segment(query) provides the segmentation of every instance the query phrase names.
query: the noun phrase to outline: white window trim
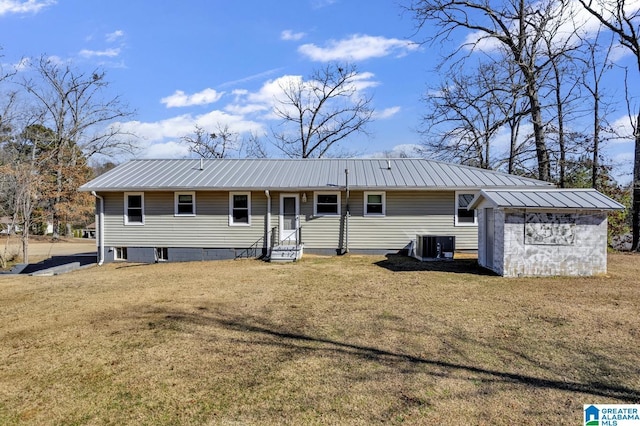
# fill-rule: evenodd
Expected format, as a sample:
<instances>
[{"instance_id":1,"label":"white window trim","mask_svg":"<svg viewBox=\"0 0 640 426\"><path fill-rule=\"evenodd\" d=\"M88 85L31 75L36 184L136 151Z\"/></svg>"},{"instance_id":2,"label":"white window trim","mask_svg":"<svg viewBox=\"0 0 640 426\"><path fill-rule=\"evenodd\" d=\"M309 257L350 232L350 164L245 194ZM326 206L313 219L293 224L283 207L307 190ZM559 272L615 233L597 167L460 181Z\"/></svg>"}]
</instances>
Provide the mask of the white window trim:
<instances>
[{"instance_id":1,"label":"white window trim","mask_svg":"<svg viewBox=\"0 0 640 426\"><path fill-rule=\"evenodd\" d=\"M196 216L196 195L194 191L188 191L184 192L174 192L174 216L185 216L189 217ZM179 201L179 195L192 195L192 213L179 213L178 207Z\"/></svg>"},{"instance_id":2,"label":"white window trim","mask_svg":"<svg viewBox=\"0 0 640 426\"><path fill-rule=\"evenodd\" d=\"M128 255L122 256L121 254L119 257L118 252L119 252L127 254L127 247L113 247L114 257L114 261L125 261L128 259Z\"/></svg>"},{"instance_id":3,"label":"white window trim","mask_svg":"<svg viewBox=\"0 0 640 426\"><path fill-rule=\"evenodd\" d=\"M251 226L251 192L229 192L229 226ZM237 195L247 195L248 223L241 222L239 223L235 223L233 218L234 196Z\"/></svg>"},{"instance_id":4,"label":"white window trim","mask_svg":"<svg viewBox=\"0 0 640 426\"><path fill-rule=\"evenodd\" d=\"M341 191L318 191L314 193L314 216L341 216ZM318 213L317 209L318 199L318 195L337 195L337 213Z\"/></svg>"},{"instance_id":5,"label":"white window trim","mask_svg":"<svg viewBox=\"0 0 640 426\"><path fill-rule=\"evenodd\" d=\"M458 218L459 202L459 195L463 195L467 194L475 196L477 192L469 191L455 191L455 207L454 214L455 226L465 227L478 226L478 219L477 210L474 210L474 220L472 223L468 222L459 222Z\"/></svg>"},{"instance_id":6,"label":"white window trim","mask_svg":"<svg viewBox=\"0 0 640 426\"><path fill-rule=\"evenodd\" d=\"M386 216L386 192L382 191L365 191L364 194L364 199L363 208L364 216L368 216L381 217ZM368 195L381 195L382 209L382 213L368 213L367 209L368 203Z\"/></svg>"},{"instance_id":7,"label":"white window trim","mask_svg":"<svg viewBox=\"0 0 640 426\"><path fill-rule=\"evenodd\" d=\"M141 226L145 224L145 207L144 192L124 192L124 224L130 226ZM128 211L129 207L128 206L128 202L129 196L137 196L141 196L141 210L142 222L129 222Z\"/></svg>"}]
</instances>

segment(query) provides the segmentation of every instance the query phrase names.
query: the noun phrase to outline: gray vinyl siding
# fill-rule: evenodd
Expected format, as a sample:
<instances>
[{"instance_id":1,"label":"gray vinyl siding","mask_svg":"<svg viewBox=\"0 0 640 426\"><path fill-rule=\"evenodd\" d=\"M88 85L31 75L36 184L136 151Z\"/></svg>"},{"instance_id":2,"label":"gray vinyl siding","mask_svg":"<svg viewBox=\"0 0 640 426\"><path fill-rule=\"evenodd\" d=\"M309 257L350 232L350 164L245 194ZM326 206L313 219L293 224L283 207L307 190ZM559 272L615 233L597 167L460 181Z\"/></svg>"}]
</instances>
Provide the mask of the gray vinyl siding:
<instances>
[{"instance_id":1,"label":"gray vinyl siding","mask_svg":"<svg viewBox=\"0 0 640 426\"><path fill-rule=\"evenodd\" d=\"M456 235L456 250L477 250L477 226L455 226L455 191L386 191L386 213L384 217L364 216L364 191L350 191L349 249L376 250L399 250L407 247L411 240L418 234L443 235ZM313 216L313 193L307 193L308 201L301 204L302 239L307 249L336 249L341 247L342 218L334 216ZM346 206L346 194L342 191L342 213L344 214Z\"/></svg>"},{"instance_id":2,"label":"gray vinyl siding","mask_svg":"<svg viewBox=\"0 0 640 426\"><path fill-rule=\"evenodd\" d=\"M197 191L196 196L196 216L174 216L174 192L144 192L144 225L124 225L124 193L103 193L105 201L105 246L165 247L248 247L264 236L264 213L266 209L266 198L263 192L251 192L251 226L229 226L229 192Z\"/></svg>"},{"instance_id":3,"label":"gray vinyl siding","mask_svg":"<svg viewBox=\"0 0 640 426\"><path fill-rule=\"evenodd\" d=\"M455 193L451 191L434 192L400 191L386 191L386 215L381 217L373 216L364 216L364 192L351 192L351 216L349 224L349 248L354 249L404 249L417 234L442 235L447 236L452 235L456 237L456 250L477 250L477 226L455 226Z\"/></svg>"},{"instance_id":4,"label":"gray vinyl siding","mask_svg":"<svg viewBox=\"0 0 640 426\"><path fill-rule=\"evenodd\" d=\"M123 192L103 193L105 204L105 246L154 247L247 248L264 237L266 222L267 197L263 192L251 191L251 226L229 226L229 191L196 191L196 216L174 216L174 192L144 192L144 225L124 225L124 196ZM416 234L455 235L457 250L477 250L477 226L454 226L455 200L455 191L386 191L386 213L384 217L363 216L364 191L350 191L349 248L355 250L400 250L407 247ZM341 216L314 216L314 191L284 191L300 194L300 219L302 239L306 249L335 250L342 247L344 232L344 215L346 207L346 193L341 191ZM280 192L271 191L271 228L279 237ZM307 202L302 201L303 192L307 197Z\"/></svg>"}]
</instances>

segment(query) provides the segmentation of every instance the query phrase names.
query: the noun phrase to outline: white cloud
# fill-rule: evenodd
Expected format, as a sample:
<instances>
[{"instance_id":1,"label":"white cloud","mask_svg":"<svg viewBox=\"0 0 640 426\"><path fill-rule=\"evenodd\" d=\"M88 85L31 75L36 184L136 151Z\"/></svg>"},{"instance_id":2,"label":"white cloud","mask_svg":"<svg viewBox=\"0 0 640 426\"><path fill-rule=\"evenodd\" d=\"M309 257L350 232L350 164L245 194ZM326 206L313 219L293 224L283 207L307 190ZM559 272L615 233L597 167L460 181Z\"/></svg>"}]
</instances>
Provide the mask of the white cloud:
<instances>
[{"instance_id":1,"label":"white cloud","mask_svg":"<svg viewBox=\"0 0 640 426\"><path fill-rule=\"evenodd\" d=\"M144 148L140 156L141 158L152 159L162 159L183 158L189 156L189 147L185 144L174 141L169 141L167 142L149 144L146 148Z\"/></svg>"},{"instance_id":2,"label":"white cloud","mask_svg":"<svg viewBox=\"0 0 640 426\"><path fill-rule=\"evenodd\" d=\"M269 121L279 119L273 112L275 106L283 107L279 100L284 100L282 89L290 84L315 85L315 81L305 81L301 76L285 75L278 78L266 81L256 92L238 88L229 93L234 96L225 97L227 103L222 107L200 115L184 114L153 122L132 121L119 124L122 131L135 134L148 145L141 155L148 157L179 156L184 154L174 140L180 142L180 138L192 134L196 126L213 131L219 126L228 126L229 130L244 136L251 134L264 135L269 125ZM216 101L223 95L210 88L197 94L189 95L179 91L161 101L168 106L180 106L195 105L202 100ZM376 85L373 73L362 73L353 84L356 89L355 96L359 96L364 89ZM390 108L382 113L388 117L397 112L398 108Z\"/></svg>"},{"instance_id":3,"label":"white cloud","mask_svg":"<svg viewBox=\"0 0 640 426\"><path fill-rule=\"evenodd\" d=\"M357 92L361 92L368 88L379 86L379 82L372 79L376 76L370 72L363 72L355 75L353 79L353 84Z\"/></svg>"},{"instance_id":4,"label":"white cloud","mask_svg":"<svg viewBox=\"0 0 640 426\"><path fill-rule=\"evenodd\" d=\"M628 115L623 115L610 124L612 129L618 137L611 139L609 143L618 144L630 144L634 142L633 135L634 133L633 128L633 124L635 124L635 118Z\"/></svg>"},{"instance_id":5,"label":"white cloud","mask_svg":"<svg viewBox=\"0 0 640 426\"><path fill-rule=\"evenodd\" d=\"M314 44L305 44L299 47L298 51L312 60L316 61L325 62L337 60L362 60L387 56L394 54L397 56L403 56L418 49L419 45L413 42L398 39L364 35L352 35L351 37L341 40L333 40L329 41L326 47L319 47Z\"/></svg>"},{"instance_id":6,"label":"white cloud","mask_svg":"<svg viewBox=\"0 0 640 426\"><path fill-rule=\"evenodd\" d=\"M79 55L86 58L97 57L117 57L120 53L120 48L109 48L111 49L99 50L92 50L84 49L79 52Z\"/></svg>"},{"instance_id":7,"label":"white cloud","mask_svg":"<svg viewBox=\"0 0 640 426\"><path fill-rule=\"evenodd\" d=\"M14 13L18 14L31 13L37 13L41 11L45 7L56 4L56 0L29 0L25 1L13 0L0 0L0 16L7 14Z\"/></svg>"},{"instance_id":8,"label":"white cloud","mask_svg":"<svg viewBox=\"0 0 640 426\"><path fill-rule=\"evenodd\" d=\"M420 156L418 152L421 146L417 144L399 144L388 150L381 152L375 152L371 154L367 154L365 158L419 158Z\"/></svg>"},{"instance_id":9,"label":"white cloud","mask_svg":"<svg viewBox=\"0 0 640 426\"><path fill-rule=\"evenodd\" d=\"M194 116L190 114L185 114L154 122L148 122L132 121L121 123L116 123L123 132L131 133L150 144L163 143L168 139L178 139L194 132L196 125L205 129L214 129L219 125L228 126L231 131L239 133L262 133L263 129L261 124L250 120L246 120L243 116L229 114L223 111L218 110L214 110L205 114Z\"/></svg>"},{"instance_id":10,"label":"white cloud","mask_svg":"<svg viewBox=\"0 0 640 426\"><path fill-rule=\"evenodd\" d=\"M291 30L283 30L281 33L281 40L292 41L297 41L302 39L306 34L303 32L294 32Z\"/></svg>"},{"instance_id":11,"label":"white cloud","mask_svg":"<svg viewBox=\"0 0 640 426\"><path fill-rule=\"evenodd\" d=\"M184 91L178 90L169 96L161 99L161 103L165 104L167 108L176 107L183 107L197 105L204 105L216 102L223 96L224 92L218 92L210 87L200 92L189 95L187 95Z\"/></svg>"},{"instance_id":12,"label":"white cloud","mask_svg":"<svg viewBox=\"0 0 640 426\"><path fill-rule=\"evenodd\" d=\"M123 37L124 36L124 32L121 30L117 30L113 32L105 35L105 38L107 42L114 42Z\"/></svg>"},{"instance_id":13,"label":"white cloud","mask_svg":"<svg viewBox=\"0 0 640 426\"><path fill-rule=\"evenodd\" d=\"M281 71L282 68L275 68L269 70L236 80L228 81L217 86L222 87L226 87L235 85L258 79L264 78L277 72Z\"/></svg>"},{"instance_id":14,"label":"white cloud","mask_svg":"<svg viewBox=\"0 0 640 426\"><path fill-rule=\"evenodd\" d=\"M396 106L388 108L387 108L379 112L374 113L374 114L373 118L377 120L381 120L393 117L394 116L400 112L401 108L402 107Z\"/></svg>"},{"instance_id":15,"label":"white cloud","mask_svg":"<svg viewBox=\"0 0 640 426\"><path fill-rule=\"evenodd\" d=\"M31 62L29 58L22 58L20 61L15 64L13 64L13 67L15 71L19 72L23 71L27 69L31 66Z\"/></svg>"}]
</instances>

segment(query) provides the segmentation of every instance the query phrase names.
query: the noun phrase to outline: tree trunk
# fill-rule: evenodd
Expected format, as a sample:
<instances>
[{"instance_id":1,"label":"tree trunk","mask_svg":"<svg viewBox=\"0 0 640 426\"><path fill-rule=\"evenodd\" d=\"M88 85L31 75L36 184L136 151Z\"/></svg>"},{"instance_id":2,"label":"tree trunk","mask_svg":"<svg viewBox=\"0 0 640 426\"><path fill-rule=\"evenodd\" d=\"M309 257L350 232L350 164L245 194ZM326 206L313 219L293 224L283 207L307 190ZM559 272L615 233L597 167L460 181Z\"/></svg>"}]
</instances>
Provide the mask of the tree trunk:
<instances>
[{"instance_id":1,"label":"tree trunk","mask_svg":"<svg viewBox=\"0 0 640 426\"><path fill-rule=\"evenodd\" d=\"M639 111L637 118L635 129L635 149L634 158L633 181L633 186L632 219L632 251L640 251L640 243L639 245L640 237L640 113Z\"/></svg>"},{"instance_id":2,"label":"tree trunk","mask_svg":"<svg viewBox=\"0 0 640 426\"><path fill-rule=\"evenodd\" d=\"M531 106L531 115L534 132L534 136L536 152L538 164L538 179L545 181L551 181L549 154L545 143L544 128L543 124L541 106L538 98L538 94L535 88L535 81L527 83L527 91Z\"/></svg>"}]
</instances>

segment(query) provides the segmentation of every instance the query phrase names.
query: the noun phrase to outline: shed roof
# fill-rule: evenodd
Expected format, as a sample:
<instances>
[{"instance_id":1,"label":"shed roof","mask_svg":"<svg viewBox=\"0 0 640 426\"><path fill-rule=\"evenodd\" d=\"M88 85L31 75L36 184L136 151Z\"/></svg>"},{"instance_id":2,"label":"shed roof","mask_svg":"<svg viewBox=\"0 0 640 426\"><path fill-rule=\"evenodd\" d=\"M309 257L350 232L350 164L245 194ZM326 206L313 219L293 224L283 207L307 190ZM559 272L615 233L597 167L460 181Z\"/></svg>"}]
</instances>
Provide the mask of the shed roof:
<instances>
[{"instance_id":1,"label":"shed roof","mask_svg":"<svg viewBox=\"0 0 640 426\"><path fill-rule=\"evenodd\" d=\"M471 167L424 159L206 159L181 159L177 160L133 160L125 163L81 186L80 191L189 190L221 189L226 190L302 189L307 190L337 189L346 187L345 169L349 170L348 179L350 189L478 189L484 187L535 187L552 185L547 182Z\"/></svg>"},{"instance_id":2,"label":"shed roof","mask_svg":"<svg viewBox=\"0 0 640 426\"><path fill-rule=\"evenodd\" d=\"M563 209L594 210L622 210L624 206L594 189L562 189L540 188L538 189L507 190L499 189L482 189L470 204L468 209L476 209L484 199L496 208L542 209L553 210Z\"/></svg>"}]
</instances>

